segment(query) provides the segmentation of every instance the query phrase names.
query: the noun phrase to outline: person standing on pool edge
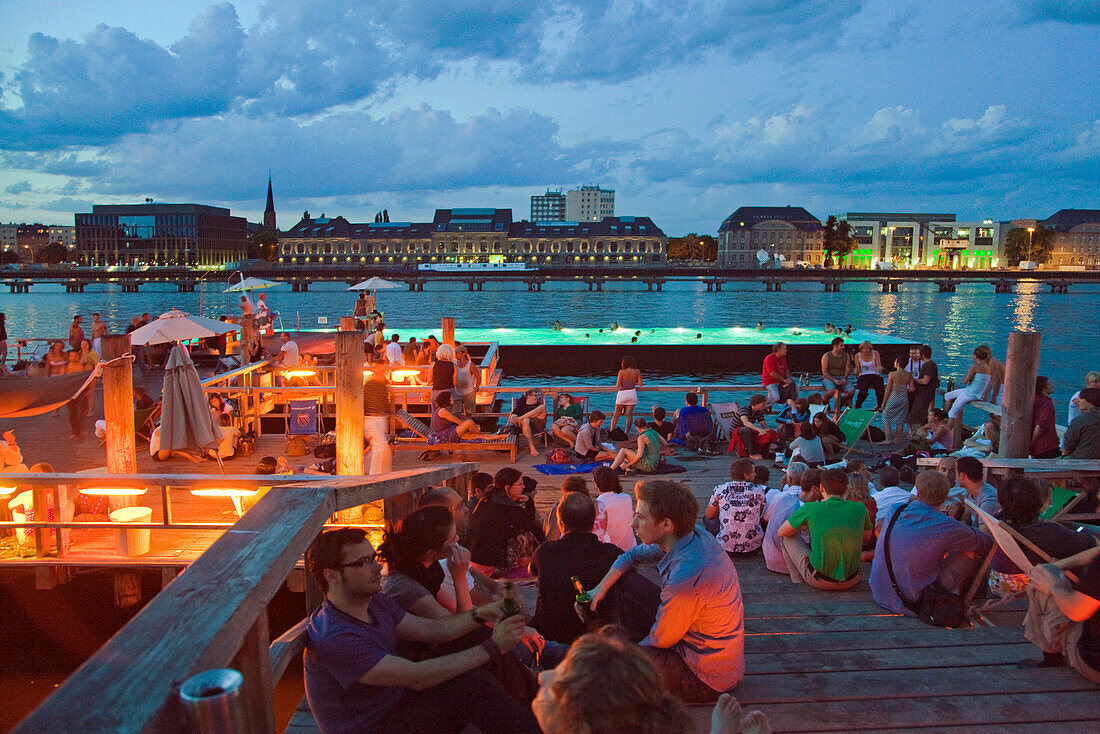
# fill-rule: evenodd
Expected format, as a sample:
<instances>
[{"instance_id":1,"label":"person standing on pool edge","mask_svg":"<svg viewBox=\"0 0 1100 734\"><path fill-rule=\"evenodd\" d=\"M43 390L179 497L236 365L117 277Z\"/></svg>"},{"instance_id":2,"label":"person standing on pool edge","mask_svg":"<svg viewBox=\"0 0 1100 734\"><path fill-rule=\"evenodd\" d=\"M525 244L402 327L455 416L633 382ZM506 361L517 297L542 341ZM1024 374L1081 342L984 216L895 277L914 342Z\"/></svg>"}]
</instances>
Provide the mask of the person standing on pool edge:
<instances>
[{"instance_id":1,"label":"person standing on pool edge","mask_svg":"<svg viewBox=\"0 0 1100 734\"><path fill-rule=\"evenodd\" d=\"M616 381L616 390L615 407L608 432L614 432L619 416L624 416L628 433L630 428L634 409L638 401L636 388L643 384L641 373L638 369L634 358L628 355L623 357Z\"/></svg>"}]
</instances>

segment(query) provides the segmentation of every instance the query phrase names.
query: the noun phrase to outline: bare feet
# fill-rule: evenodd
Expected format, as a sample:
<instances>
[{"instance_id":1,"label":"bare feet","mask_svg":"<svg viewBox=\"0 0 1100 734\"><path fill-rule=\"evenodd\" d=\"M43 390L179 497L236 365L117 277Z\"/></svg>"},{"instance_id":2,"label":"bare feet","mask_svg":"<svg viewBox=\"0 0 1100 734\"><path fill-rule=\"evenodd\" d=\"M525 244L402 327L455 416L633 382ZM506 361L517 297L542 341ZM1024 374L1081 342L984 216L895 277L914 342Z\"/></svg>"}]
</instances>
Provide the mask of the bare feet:
<instances>
[{"instance_id":1,"label":"bare feet","mask_svg":"<svg viewBox=\"0 0 1100 734\"><path fill-rule=\"evenodd\" d=\"M536 457L540 455L540 452L532 446L531 448L530 446L530 452L531 456L535 456Z\"/></svg>"},{"instance_id":2,"label":"bare feet","mask_svg":"<svg viewBox=\"0 0 1100 734\"><path fill-rule=\"evenodd\" d=\"M720 696L712 712L710 734L770 734L771 730L769 722L763 712L756 710L744 713L740 704L732 695L727 693Z\"/></svg>"}]
</instances>

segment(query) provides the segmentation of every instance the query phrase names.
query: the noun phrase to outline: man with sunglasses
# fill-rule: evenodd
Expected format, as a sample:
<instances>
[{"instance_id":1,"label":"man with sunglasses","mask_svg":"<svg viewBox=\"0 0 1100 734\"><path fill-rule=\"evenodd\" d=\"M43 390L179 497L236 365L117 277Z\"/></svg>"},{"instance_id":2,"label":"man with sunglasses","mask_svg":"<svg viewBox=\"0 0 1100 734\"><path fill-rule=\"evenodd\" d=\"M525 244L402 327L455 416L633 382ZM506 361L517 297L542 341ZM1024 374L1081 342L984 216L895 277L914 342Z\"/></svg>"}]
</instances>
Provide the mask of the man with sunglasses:
<instances>
[{"instance_id":1,"label":"man with sunglasses","mask_svg":"<svg viewBox=\"0 0 1100 734\"><path fill-rule=\"evenodd\" d=\"M361 732L457 731L472 723L485 734L540 731L529 709L510 697L482 665L517 646L525 625L521 614L503 619L499 602L448 617L429 619L406 613L382 593L382 568L362 528L344 528L320 534L306 553L307 569L324 594L322 605L310 616L304 662L307 700L322 734ZM450 642L487 623L494 624L492 638L467 650L414 663L395 654L397 639L428 643Z\"/></svg>"}]
</instances>

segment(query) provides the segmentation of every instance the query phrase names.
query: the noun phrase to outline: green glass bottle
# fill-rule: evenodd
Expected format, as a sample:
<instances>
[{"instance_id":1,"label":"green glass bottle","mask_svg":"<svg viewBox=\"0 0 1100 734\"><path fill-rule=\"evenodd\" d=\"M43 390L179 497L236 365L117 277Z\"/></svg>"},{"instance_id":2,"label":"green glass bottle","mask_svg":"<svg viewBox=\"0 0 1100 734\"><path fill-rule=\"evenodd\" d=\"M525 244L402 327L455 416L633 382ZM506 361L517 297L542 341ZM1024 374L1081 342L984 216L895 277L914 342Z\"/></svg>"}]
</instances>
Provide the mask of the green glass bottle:
<instances>
[{"instance_id":1,"label":"green glass bottle","mask_svg":"<svg viewBox=\"0 0 1100 734\"><path fill-rule=\"evenodd\" d=\"M574 608L579 618L590 632L602 627L602 623L596 613L592 611L591 606L593 600L589 592L585 590L583 585L578 576L574 576L570 578L576 591Z\"/></svg>"},{"instance_id":2,"label":"green glass bottle","mask_svg":"<svg viewBox=\"0 0 1100 734\"><path fill-rule=\"evenodd\" d=\"M510 582L504 582L503 587L503 600L501 605L502 613L502 619L523 613L516 599L516 587L514 583Z\"/></svg>"}]
</instances>

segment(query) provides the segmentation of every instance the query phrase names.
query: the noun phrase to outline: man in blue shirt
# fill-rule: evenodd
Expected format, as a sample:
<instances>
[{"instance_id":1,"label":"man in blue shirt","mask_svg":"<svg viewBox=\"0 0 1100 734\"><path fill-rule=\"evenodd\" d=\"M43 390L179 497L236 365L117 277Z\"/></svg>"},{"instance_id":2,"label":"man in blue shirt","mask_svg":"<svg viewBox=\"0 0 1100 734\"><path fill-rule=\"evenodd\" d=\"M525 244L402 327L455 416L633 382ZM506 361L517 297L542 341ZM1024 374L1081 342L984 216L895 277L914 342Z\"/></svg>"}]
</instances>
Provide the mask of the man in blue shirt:
<instances>
[{"instance_id":1,"label":"man in blue shirt","mask_svg":"<svg viewBox=\"0 0 1100 734\"><path fill-rule=\"evenodd\" d=\"M612 587L626 572L643 563L655 563L663 581L659 607L651 630L641 644L662 675L667 688L687 702L712 702L739 682L744 674L744 609L735 567L715 538L695 523L700 508L691 490L683 483L664 479L650 479L636 483L637 506L632 525L642 544L623 553L596 587L591 590L594 611Z\"/></svg>"},{"instance_id":2,"label":"man in blue shirt","mask_svg":"<svg viewBox=\"0 0 1100 734\"><path fill-rule=\"evenodd\" d=\"M503 619L499 602L448 617L429 619L406 613L381 592L381 566L362 528L346 528L320 534L307 551L306 567L326 597L309 619L307 645L303 655L306 693L310 709L322 734L427 731L447 731L473 724L484 733L539 732L530 709L509 697L500 684L480 666L515 647L524 631L522 614ZM414 663L393 653L399 638L425 643L440 643L455 640L487 622L495 622L492 639L460 652Z\"/></svg>"},{"instance_id":3,"label":"man in blue shirt","mask_svg":"<svg viewBox=\"0 0 1100 734\"><path fill-rule=\"evenodd\" d=\"M916 483L917 500L898 508L901 513L890 534L890 561L900 590L910 602L916 602L925 588L937 580L948 590L965 592L967 583L972 579L978 565L993 543L991 538L939 512L939 507L947 498L951 484L944 475L935 471L925 471L918 475ZM877 540L870 579L870 584L874 599L881 607L897 613L914 616L894 591L885 562L884 543L890 523L888 517Z\"/></svg>"},{"instance_id":4,"label":"man in blue shirt","mask_svg":"<svg viewBox=\"0 0 1100 734\"><path fill-rule=\"evenodd\" d=\"M980 460L974 457L960 457L956 464L956 483L967 495L962 499L969 499L981 509L993 516L997 516L1001 509L997 499L997 492L996 488L984 481L984 468ZM979 518L968 511L971 516L971 526L976 529L981 529L981 524Z\"/></svg>"},{"instance_id":5,"label":"man in blue shirt","mask_svg":"<svg viewBox=\"0 0 1100 734\"><path fill-rule=\"evenodd\" d=\"M706 438L712 434L714 427L713 421L707 408L698 405L698 394L694 392L688 392L685 396L685 405L680 408L677 414L675 429L673 433L674 437L685 440L692 436Z\"/></svg>"}]
</instances>

